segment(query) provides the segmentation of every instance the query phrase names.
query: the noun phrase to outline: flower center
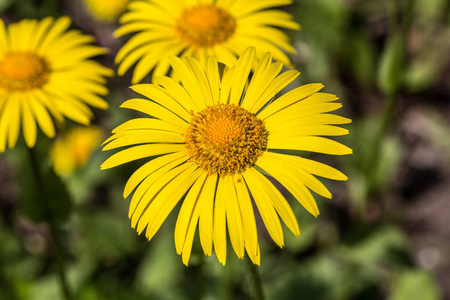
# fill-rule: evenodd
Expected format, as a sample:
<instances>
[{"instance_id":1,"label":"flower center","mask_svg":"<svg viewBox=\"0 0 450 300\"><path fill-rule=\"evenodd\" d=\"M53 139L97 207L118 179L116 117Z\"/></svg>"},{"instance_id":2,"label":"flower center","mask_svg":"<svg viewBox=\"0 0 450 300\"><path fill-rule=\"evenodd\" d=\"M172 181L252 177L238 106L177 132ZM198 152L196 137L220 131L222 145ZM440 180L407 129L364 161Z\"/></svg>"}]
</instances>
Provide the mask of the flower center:
<instances>
[{"instance_id":1,"label":"flower center","mask_svg":"<svg viewBox=\"0 0 450 300\"><path fill-rule=\"evenodd\" d=\"M50 72L48 64L43 58L33 53L23 52L14 52L5 54L0 62L0 87L10 91L22 91L40 87L48 81Z\"/></svg>"},{"instance_id":2,"label":"flower center","mask_svg":"<svg viewBox=\"0 0 450 300\"><path fill-rule=\"evenodd\" d=\"M184 11L183 12L177 22L175 28L178 35L183 39L192 45L199 47L209 47L219 43L221 43L229 39L235 31L236 25L235 19L226 11L214 5L208 4L200 4Z\"/></svg>"},{"instance_id":3,"label":"flower center","mask_svg":"<svg viewBox=\"0 0 450 300\"><path fill-rule=\"evenodd\" d=\"M209 107L198 113L193 115L185 135L186 146L191 160L198 164L209 174L217 173L221 176L231 175L245 171L247 168L253 166L267 144L267 136L268 134L262 121L246 110L238 106L232 105L218 104Z\"/></svg>"}]
</instances>

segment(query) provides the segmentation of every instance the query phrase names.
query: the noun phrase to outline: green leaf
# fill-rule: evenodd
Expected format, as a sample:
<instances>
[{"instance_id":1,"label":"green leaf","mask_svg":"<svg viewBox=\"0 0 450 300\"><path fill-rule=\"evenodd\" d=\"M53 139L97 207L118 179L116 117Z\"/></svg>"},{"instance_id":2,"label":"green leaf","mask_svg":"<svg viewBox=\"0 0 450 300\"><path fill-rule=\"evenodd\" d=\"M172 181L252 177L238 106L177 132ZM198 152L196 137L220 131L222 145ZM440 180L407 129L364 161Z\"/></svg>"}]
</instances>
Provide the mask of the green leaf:
<instances>
[{"instance_id":1,"label":"green leaf","mask_svg":"<svg viewBox=\"0 0 450 300\"><path fill-rule=\"evenodd\" d=\"M373 146L375 142L376 134L366 134L369 132L373 132L374 128L378 128L381 121L379 117L374 118L367 118L348 125L351 134L345 137L344 144L351 145L355 154L344 158L343 161L346 165L346 174L349 178L348 182L351 199L359 209L364 210L369 192L382 193L392 184L392 180L399 168L403 156L404 150L397 136L389 135L384 135L382 139L379 151L378 160L375 166L371 162L373 155ZM372 176L374 171L373 182L369 185L369 180Z\"/></svg>"},{"instance_id":2,"label":"green leaf","mask_svg":"<svg viewBox=\"0 0 450 300\"><path fill-rule=\"evenodd\" d=\"M395 227L385 226L375 230L371 234L369 233L366 237L359 241L350 245L341 246L338 252L349 261L366 266L373 266L380 263L387 263L394 264L398 262L401 255L407 252L407 248L408 246L405 238L402 232Z\"/></svg>"},{"instance_id":3,"label":"green leaf","mask_svg":"<svg viewBox=\"0 0 450 300\"><path fill-rule=\"evenodd\" d=\"M10 5L11 7L12 1L13 0L0 0L0 13L4 11L9 8Z\"/></svg>"},{"instance_id":4,"label":"green leaf","mask_svg":"<svg viewBox=\"0 0 450 300\"><path fill-rule=\"evenodd\" d=\"M137 235L133 229L130 226L128 218L109 212L102 212L98 211L94 214L88 214L81 219L88 233L90 249L95 251L97 254L105 256L111 259L116 259L122 255L132 253L136 250L137 244Z\"/></svg>"},{"instance_id":5,"label":"green leaf","mask_svg":"<svg viewBox=\"0 0 450 300\"><path fill-rule=\"evenodd\" d=\"M394 33L388 40L383 53L382 53L378 75L378 86L384 93L388 95L392 95L396 93L399 89L401 84L402 78L402 70L404 62L404 57L405 47L400 35Z\"/></svg>"},{"instance_id":6,"label":"green leaf","mask_svg":"<svg viewBox=\"0 0 450 300\"><path fill-rule=\"evenodd\" d=\"M136 284L138 289L144 293L152 293L160 296L161 300L164 294L164 299L170 299L169 295L176 291L176 287L180 282L182 278L184 266L181 261L181 258L176 254L173 243L173 237L166 232L163 233L156 239L152 240L152 248L144 258L137 273ZM170 291L172 293L166 293Z\"/></svg>"},{"instance_id":7,"label":"green leaf","mask_svg":"<svg viewBox=\"0 0 450 300\"><path fill-rule=\"evenodd\" d=\"M400 276L393 285L389 300L437 300L442 299L441 296L440 291L434 279L427 272L419 270L410 270L412 271L407 271L400 275Z\"/></svg>"},{"instance_id":8,"label":"green leaf","mask_svg":"<svg viewBox=\"0 0 450 300\"><path fill-rule=\"evenodd\" d=\"M68 219L70 213L72 208L72 203L69 195L64 185L59 176L57 176L45 157L39 155L35 149L31 149L31 156L23 160L28 162L28 166L23 169L21 174L22 196L21 210L32 220L36 222L50 222L61 223Z\"/></svg>"},{"instance_id":9,"label":"green leaf","mask_svg":"<svg viewBox=\"0 0 450 300\"><path fill-rule=\"evenodd\" d=\"M321 255L310 259L300 264L293 264L282 273L282 276L276 276L272 281L265 284L265 291L268 300L285 299L309 299L320 300L339 299L338 295L342 292L344 281L343 271L340 265L333 259L326 255Z\"/></svg>"},{"instance_id":10,"label":"green leaf","mask_svg":"<svg viewBox=\"0 0 450 300\"><path fill-rule=\"evenodd\" d=\"M373 42L368 35L361 32L356 32L348 35L348 43L346 43L346 47L347 51L345 52L348 63L354 73L355 78L362 84L366 87L370 87L374 82L375 78L374 74L376 69L376 55L375 46Z\"/></svg>"}]
</instances>

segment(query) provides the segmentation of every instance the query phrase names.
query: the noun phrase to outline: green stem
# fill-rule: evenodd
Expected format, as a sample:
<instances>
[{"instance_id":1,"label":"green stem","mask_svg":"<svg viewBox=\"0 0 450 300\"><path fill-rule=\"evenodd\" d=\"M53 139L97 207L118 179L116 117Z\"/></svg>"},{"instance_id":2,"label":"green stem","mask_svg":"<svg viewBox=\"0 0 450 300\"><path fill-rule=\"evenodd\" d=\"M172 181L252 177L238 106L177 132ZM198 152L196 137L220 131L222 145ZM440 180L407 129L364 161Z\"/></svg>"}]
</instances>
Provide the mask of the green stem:
<instances>
[{"instance_id":1,"label":"green stem","mask_svg":"<svg viewBox=\"0 0 450 300\"><path fill-rule=\"evenodd\" d=\"M392 119L397 97L399 86L397 86L394 91L390 92L387 96L387 100L383 112L381 123L374 139L372 150L368 164L368 190L369 196L375 191L375 183L381 151L383 139L388 130ZM402 49L406 49L409 33L412 25L415 5L415 0L407 0L407 2L404 11L404 15L405 15L401 29ZM400 11L400 2L397 1L391 17L391 27L390 34L394 35L400 27L397 22L397 16Z\"/></svg>"},{"instance_id":2,"label":"green stem","mask_svg":"<svg viewBox=\"0 0 450 300\"><path fill-rule=\"evenodd\" d=\"M75 299L69 287L66 274L66 268L64 259L63 246L58 234L58 227L51 216L50 207L48 203L48 195L42 175L41 171L36 154L34 148L28 148L33 175L37 183L37 185L40 190L40 194L42 195L42 204L48 212L48 218L47 220L51 235L53 247L56 255L56 260L59 280L62 292L65 300L73 300Z\"/></svg>"},{"instance_id":3,"label":"green stem","mask_svg":"<svg viewBox=\"0 0 450 300\"><path fill-rule=\"evenodd\" d=\"M261 280L257 267L246 254L244 259L246 263L246 271L250 286L250 287L253 297L254 300L265 300L262 288Z\"/></svg>"},{"instance_id":4,"label":"green stem","mask_svg":"<svg viewBox=\"0 0 450 300\"><path fill-rule=\"evenodd\" d=\"M60 240L57 227L54 222L50 222L49 227L50 225L50 230L53 242L54 249L56 254L56 259L58 271L59 279L62 291L66 300L75 300L69 286L66 275L66 269L61 240Z\"/></svg>"}]
</instances>

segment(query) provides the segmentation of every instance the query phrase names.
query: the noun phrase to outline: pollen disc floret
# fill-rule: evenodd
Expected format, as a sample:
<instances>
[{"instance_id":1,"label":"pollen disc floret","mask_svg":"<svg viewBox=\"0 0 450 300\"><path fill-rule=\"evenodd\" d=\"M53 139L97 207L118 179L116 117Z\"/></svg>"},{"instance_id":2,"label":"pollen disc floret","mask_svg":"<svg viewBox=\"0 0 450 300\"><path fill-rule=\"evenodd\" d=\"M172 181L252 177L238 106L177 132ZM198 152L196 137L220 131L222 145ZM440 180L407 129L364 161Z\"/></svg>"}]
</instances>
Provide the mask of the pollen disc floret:
<instances>
[{"instance_id":1,"label":"pollen disc floret","mask_svg":"<svg viewBox=\"0 0 450 300\"><path fill-rule=\"evenodd\" d=\"M221 8L213 5L205 4L201 4L185 10L184 10L176 23L176 33L183 39L194 46L201 47L209 47L223 42L229 39L235 31L236 27L236 21L228 12Z\"/></svg>"},{"instance_id":2,"label":"pollen disc floret","mask_svg":"<svg viewBox=\"0 0 450 300\"><path fill-rule=\"evenodd\" d=\"M45 59L33 53L23 52L12 52L4 55L0 63L0 88L3 88L9 91L23 91L41 87L48 82L50 70L48 64Z\"/></svg>"},{"instance_id":3,"label":"pollen disc floret","mask_svg":"<svg viewBox=\"0 0 450 300\"><path fill-rule=\"evenodd\" d=\"M185 136L186 145L191 160L200 165L204 170L210 174L216 173L221 176L231 175L242 172L253 165L267 144L267 132L262 121L246 110L238 106L234 105L217 104L213 106L208 107L192 117Z\"/></svg>"}]
</instances>

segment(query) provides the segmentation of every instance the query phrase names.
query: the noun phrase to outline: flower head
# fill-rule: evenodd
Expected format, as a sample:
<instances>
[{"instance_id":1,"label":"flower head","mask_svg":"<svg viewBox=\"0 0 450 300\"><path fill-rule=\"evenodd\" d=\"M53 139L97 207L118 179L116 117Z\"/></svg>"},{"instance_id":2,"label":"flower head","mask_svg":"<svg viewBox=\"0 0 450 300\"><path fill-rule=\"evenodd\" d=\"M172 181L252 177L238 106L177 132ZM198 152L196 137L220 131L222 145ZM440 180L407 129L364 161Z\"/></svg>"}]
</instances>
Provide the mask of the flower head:
<instances>
[{"instance_id":1,"label":"flower head","mask_svg":"<svg viewBox=\"0 0 450 300\"><path fill-rule=\"evenodd\" d=\"M257 57L261 59L265 52L270 51L276 60L289 64L289 59L283 51L295 53L286 34L276 27L298 29L299 25L293 21L290 14L272 8L279 6L291 4L292 0L259 1L251 0L221 0L211 1L196 0L192 1L182 0L169 0L165 1L145 0L130 3L128 12L124 14L120 21L125 24L115 32L115 36L122 36L129 33L138 32L121 48L116 57L116 63L120 63L118 74L123 75L131 66L137 62L133 75L132 82L137 83L153 70L153 76L166 75L170 68L168 56L191 56L204 63L209 55L215 55L218 61L230 66L234 65L237 60L237 56L249 46L255 46L257 51Z\"/></svg>"},{"instance_id":2,"label":"flower head","mask_svg":"<svg viewBox=\"0 0 450 300\"><path fill-rule=\"evenodd\" d=\"M136 98L124 102L122 107L140 111L150 116L130 120L113 130L113 135L105 141L104 150L126 147L105 161L101 168L105 169L143 158L152 158L131 176L125 187L124 197L128 197L134 190L129 210L132 225L140 234L146 227L146 238L151 239L178 202L186 195L178 215L175 231L175 245L185 264L189 261L194 235L198 224L201 244L206 255L211 255L213 247L220 262L226 264L226 230L227 226L233 249L239 258L243 257L245 250L256 265L260 262L259 247L252 198L271 237L282 248L284 241L280 218L296 236L300 233L297 221L289 204L276 187L261 171L269 174L282 185L311 213L316 216L320 213L310 190L328 198L332 195L314 175L337 180L347 180L346 176L334 168L312 160L293 155L281 154L279 150L301 150L336 155L351 154L351 149L337 142L321 136L333 136L346 135L348 131L336 125L351 123L350 119L329 113L341 107L334 95L318 92L323 88L323 84L310 84L299 87L277 98L276 94L294 80L300 73L293 69L280 74L282 62L272 63L271 53L266 53L257 65L253 76L248 80L256 55L255 48L248 48L231 69L226 69L221 78L216 58L208 56L205 69L196 59L171 57L170 62L182 84L168 77L155 78L155 83L134 85L131 89L152 100Z\"/></svg>"},{"instance_id":3,"label":"flower head","mask_svg":"<svg viewBox=\"0 0 450 300\"><path fill-rule=\"evenodd\" d=\"M52 117L59 122L63 122L65 117L85 125L89 124L93 115L88 105L103 109L107 108L108 104L99 96L107 94L104 76L111 76L113 71L88 58L105 53L105 49L92 45L93 38L83 34L76 30L67 30L71 20L67 17L62 17L56 20L52 18L46 18L40 21L34 20L24 20L5 28L4 23L0 19L0 152L4 151L7 143L9 148L13 148L17 141L21 125L26 143L30 148L34 146L36 140L37 130L36 122L48 137L53 137L55 133Z\"/></svg>"},{"instance_id":4,"label":"flower head","mask_svg":"<svg viewBox=\"0 0 450 300\"><path fill-rule=\"evenodd\" d=\"M65 133L62 137L55 140L50 151L50 157L56 173L62 176L68 175L72 173L76 170L81 169L87 162L94 149L99 146L101 138L101 130L95 126L85 127L78 126Z\"/></svg>"},{"instance_id":5,"label":"flower head","mask_svg":"<svg viewBox=\"0 0 450 300\"><path fill-rule=\"evenodd\" d=\"M100 21L109 22L115 21L123 13L124 13L128 4L132 0L107 0L109 1L101 0L84 0L85 4L92 15Z\"/></svg>"}]
</instances>

